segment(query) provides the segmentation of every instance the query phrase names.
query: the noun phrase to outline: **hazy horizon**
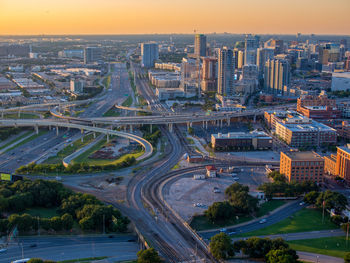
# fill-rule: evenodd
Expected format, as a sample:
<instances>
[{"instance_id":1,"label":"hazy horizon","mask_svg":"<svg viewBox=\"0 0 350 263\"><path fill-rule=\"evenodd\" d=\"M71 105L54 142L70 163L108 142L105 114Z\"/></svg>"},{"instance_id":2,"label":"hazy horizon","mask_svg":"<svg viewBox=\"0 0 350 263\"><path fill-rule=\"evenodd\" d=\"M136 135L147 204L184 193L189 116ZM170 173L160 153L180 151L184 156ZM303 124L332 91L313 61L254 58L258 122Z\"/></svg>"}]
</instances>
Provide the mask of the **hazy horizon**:
<instances>
[{"instance_id":1,"label":"hazy horizon","mask_svg":"<svg viewBox=\"0 0 350 263\"><path fill-rule=\"evenodd\" d=\"M303 34L332 35L350 35L347 18L350 7L350 0L333 0L330 4L329 0L296 0L292 2L283 0L248 0L244 1L218 0L214 2L209 0L179 0L175 2L166 0L131 0L127 1L119 0L77 0L71 1L65 0L57 1L35 0L0 0L0 35L105 35L180 34L192 34L196 29L198 33L210 34L214 32L238 34L252 33L259 34L287 34L292 35L299 32Z\"/></svg>"}]
</instances>

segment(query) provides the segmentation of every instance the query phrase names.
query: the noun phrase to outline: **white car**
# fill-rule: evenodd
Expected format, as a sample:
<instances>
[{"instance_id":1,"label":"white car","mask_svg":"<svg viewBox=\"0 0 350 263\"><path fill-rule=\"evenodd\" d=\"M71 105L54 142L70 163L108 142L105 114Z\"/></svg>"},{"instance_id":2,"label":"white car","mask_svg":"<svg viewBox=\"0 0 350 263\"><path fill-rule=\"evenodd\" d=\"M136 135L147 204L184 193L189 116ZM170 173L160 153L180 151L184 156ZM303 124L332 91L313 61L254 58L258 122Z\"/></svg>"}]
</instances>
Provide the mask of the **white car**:
<instances>
[{"instance_id":1,"label":"white car","mask_svg":"<svg viewBox=\"0 0 350 263\"><path fill-rule=\"evenodd\" d=\"M266 223L267 220L266 219L262 219L258 222L261 224Z\"/></svg>"},{"instance_id":2,"label":"white car","mask_svg":"<svg viewBox=\"0 0 350 263\"><path fill-rule=\"evenodd\" d=\"M7 251L7 249L5 248L0 248L0 253L3 253Z\"/></svg>"}]
</instances>

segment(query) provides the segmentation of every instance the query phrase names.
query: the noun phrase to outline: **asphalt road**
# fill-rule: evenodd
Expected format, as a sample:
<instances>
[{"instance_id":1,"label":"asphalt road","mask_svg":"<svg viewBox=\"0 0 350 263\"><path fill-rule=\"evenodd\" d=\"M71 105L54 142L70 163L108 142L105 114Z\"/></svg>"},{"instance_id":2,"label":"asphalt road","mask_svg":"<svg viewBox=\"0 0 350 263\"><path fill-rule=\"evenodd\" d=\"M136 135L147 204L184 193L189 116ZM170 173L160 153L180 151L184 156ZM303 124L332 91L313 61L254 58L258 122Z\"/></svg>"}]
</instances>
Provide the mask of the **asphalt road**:
<instances>
[{"instance_id":1,"label":"asphalt road","mask_svg":"<svg viewBox=\"0 0 350 263\"><path fill-rule=\"evenodd\" d=\"M60 134L56 137L56 131L52 130L45 134L36 138L35 139L1 155L0 156L0 171L12 173L18 168L23 165L25 165L37 160L39 156L52 155L64 147L66 140L71 139L80 132L76 130L67 131L60 128ZM116 67L112 74L111 83L111 87L94 103L87 108L79 117L100 117L107 111L117 103L121 104L132 91L128 77L128 74L125 63L116 63L111 65L111 67Z\"/></svg>"},{"instance_id":2,"label":"asphalt road","mask_svg":"<svg viewBox=\"0 0 350 263\"><path fill-rule=\"evenodd\" d=\"M266 221L265 223L261 224L258 222L253 222L243 226L239 227L235 227L227 228L227 233L233 232L237 232L235 233L240 234L250 232L256 230L261 229L279 222L284 219L287 218L304 207L305 207L305 205L301 206L300 207L299 202L292 202L287 206L277 212L272 214L269 216L265 217ZM209 241L211 237L221 232L217 231L205 231L207 232L202 232L200 233L203 238L208 240Z\"/></svg>"},{"instance_id":3,"label":"asphalt road","mask_svg":"<svg viewBox=\"0 0 350 263\"><path fill-rule=\"evenodd\" d=\"M83 258L109 256L117 260L131 260L136 259L136 254L139 250L139 246L136 242L137 238L131 235L126 235L124 236L116 236L112 238L108 238L107 236L100 236L82 237L78 236L56 237L38 237L20 238L16 243L11 243L6 252L0 253L0 263L7 263L22 258L22 246L24 258L30 258L37 257L57 261ZM32 244L36 244L36 247L31 247Z\"/></svg>"}]
</instances>

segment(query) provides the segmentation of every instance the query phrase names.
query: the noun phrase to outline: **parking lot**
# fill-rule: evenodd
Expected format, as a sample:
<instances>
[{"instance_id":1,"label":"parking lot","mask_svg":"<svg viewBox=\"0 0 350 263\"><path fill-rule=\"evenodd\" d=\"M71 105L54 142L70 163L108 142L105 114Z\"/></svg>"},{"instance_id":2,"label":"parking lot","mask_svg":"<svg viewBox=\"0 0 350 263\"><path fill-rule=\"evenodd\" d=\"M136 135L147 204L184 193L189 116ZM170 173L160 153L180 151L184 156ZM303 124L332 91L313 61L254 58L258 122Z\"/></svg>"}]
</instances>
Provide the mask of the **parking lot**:
<instances>
[{"instance_id":1,"label":"parking lot","mask_svg":"<svg viewBox=\"0 0 350 263\"><path fill-rule=\"evenodd\" d=\"M224 190L236 181L244 185L248 185L251 191L256 191L257 187L261 184L268 181L268 178L266 177L264 168L244 167L240 167L240 171L235 173L236 175L232 176L232 173L219 173L219 176L215 178L210 178L199 180L193 179L193 175L204 174L204 170L200 173L188 174L187 177L181 177L166 186L164 198L175 211L177 211L181 217L188 221L195 214L202 214L213 202L224 201L225 197ZM238 176L237 180L233 179Z\"/></svg>"}]
</instances>

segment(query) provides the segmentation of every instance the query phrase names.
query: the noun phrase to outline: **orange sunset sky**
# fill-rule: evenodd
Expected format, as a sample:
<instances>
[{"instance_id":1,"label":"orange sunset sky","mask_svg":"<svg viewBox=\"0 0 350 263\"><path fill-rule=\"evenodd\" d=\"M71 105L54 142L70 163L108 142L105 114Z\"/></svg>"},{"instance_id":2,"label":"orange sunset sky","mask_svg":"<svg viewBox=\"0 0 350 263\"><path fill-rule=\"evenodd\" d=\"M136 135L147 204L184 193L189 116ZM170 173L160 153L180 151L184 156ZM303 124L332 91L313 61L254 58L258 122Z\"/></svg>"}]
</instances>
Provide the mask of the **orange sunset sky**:
<instances>
[{"instance_id":1,"label":"orange sunset sky","mask_svg":"<svg viewBox=\"0 0 350 263\"><path fill-rule=\"evenodd\" d=\"M218 32L243 33L255 33L259 34L272 33L294 34L298 32L305 34L341 34L350 35L349 19L350 15L350 0L214 0L65 0L0 0L0 35L13 34L132 34L173 33L193 33L194 29L202 33Z\"/></svg>"}]
</instances>

